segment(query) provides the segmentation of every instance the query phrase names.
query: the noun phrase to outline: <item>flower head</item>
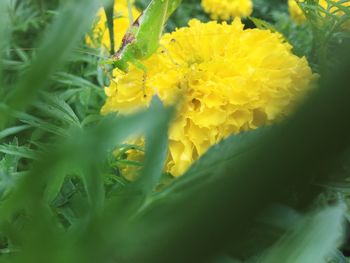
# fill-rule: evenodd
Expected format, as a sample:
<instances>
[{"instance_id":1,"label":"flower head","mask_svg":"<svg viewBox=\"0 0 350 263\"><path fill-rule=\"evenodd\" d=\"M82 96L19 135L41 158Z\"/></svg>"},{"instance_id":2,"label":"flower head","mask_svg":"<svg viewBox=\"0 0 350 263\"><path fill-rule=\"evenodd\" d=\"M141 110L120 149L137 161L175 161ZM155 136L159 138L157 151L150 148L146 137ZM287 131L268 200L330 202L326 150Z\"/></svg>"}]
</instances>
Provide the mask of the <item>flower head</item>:
<instances>
[{"instance_id":1,"label":"flower head","mask_svg":"<svg viewBox=\"0 0 350 263\"><path fill-rule=\"evenodd\" d=\"M116 83L105 89L108 98L102 109L102 113L117 111L125 113L137 110L148 106L153 95L157 95L166 105L174 104L181 98L176 117L170 128L169 135L169 151L166 171L176 176L180 175L211 146L230 135L249 130L268 124L287 115L303 94L307 91L314 76L305 58L300 58L292 54L290 45L286 43L280 34L260 29L250 29L244 30L240 19L235 19L232 24L220 24L216 22L202 23L197 20L191 20L188 27L181 28L170 34L165 34L161 40L162 47L148 59L141 62L148 68L147 76L144 80L142 71L131 65L129 73L123 73L118 70L114 71Z\"/></svg>"},{"instance_id":2,"label":"flower head","mask_svg":"<svg viewBox=\"0 0 350 263\"><path fill-rule=\"evenodd\" d=\"M253 4L251 0L202 0L201 4L205 12L209 13L212 19L215 19L228 20L234 17L244 17L248 16L252 13L253 9Z\"/></svg>"},{"instance_id":3,"label":"flower head","mask_svg":"<svg viewBox=\"0 0 350 263\"><path fill-rule=\"evenodd\" d=\"M89 45L97 47L100 46L104 47L106 50L110 50L110 37L107 24L107 20L103 7L98 11L96 23L93 29L91 38L90 36L86 36L86 41ZM123 37L130 25L128 11L127 0L119 0L115 1L114 10L114 35L115 47L119 47L121 43ZM132 14L135 19L141 13L134 7L132 7Z\"/></svg>"}]
</instances>

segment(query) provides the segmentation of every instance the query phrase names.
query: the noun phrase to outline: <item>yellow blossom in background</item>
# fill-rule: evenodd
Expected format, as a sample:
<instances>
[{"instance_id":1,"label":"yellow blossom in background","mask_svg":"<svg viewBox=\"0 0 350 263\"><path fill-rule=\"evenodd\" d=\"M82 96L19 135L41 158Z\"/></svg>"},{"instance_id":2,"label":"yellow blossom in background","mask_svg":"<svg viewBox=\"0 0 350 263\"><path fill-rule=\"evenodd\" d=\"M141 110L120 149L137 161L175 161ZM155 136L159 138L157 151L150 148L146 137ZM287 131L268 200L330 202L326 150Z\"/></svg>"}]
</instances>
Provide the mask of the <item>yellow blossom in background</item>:
<instances>
[{"instance_id":1,"label":"yellow blossom in background","mask_svg":"<svg viewBox=\"0 0 350 263\"><path fill-rule=\"evenodd\" d=\"M165 170L175 176L183 174L193 162L206 152L208 148L230 135L249 130L255 129L263 125L268 124L289 114L298 101L309 88L314 76L305 58L299 58L292 53L290 44L286 43L280 34L260 29L251 29L243 30L244 26L238 18L231 24L220 24L216 22L202 23L197 20L191 20L188 27L181 28L170 34L165 34L161 40L162 47L148 59L142 62L148 69L147 78L143 82L143 72L131 65L129 73L123 73L118 70L114 70L115 82L105 89L107 100L102 109L103 114L117 111L124 114L145 108L149 105L152 96L157 95L167 105L173 104L181 99L177 109L177 114L170 128L169 135L169 149L168 158Z\"/></svg>"},{"instance_id":2,"label":"yellow blossom in background","mask_svg":"<svg viewBox=\"0 0 350 263\"><path fill-rule=\"evenodd\" d=\"M135 180L139 173L141 167L144 160L144 152L143 148L144 144L144 138L136 138L128 141L129 145L126 145L114 151L114 156L118 164L118 167L125 178L131 181Z\"/></svg>"},{"instance_id":3,"label":"yellow blossom in background","mask_svg":"<svg viewBox=\"0 0 350 263\"><path fill-rule=\"evenodd\" d=\"M211 18L216 20L219 19L223 20L227 20L231 19L235 17L246 17L248 16L252 13L253 9L253 4L251 0L202 0L201 4L205 12L209 13L211 17Z\"/></svg>"},{"instance_id":4,"label":"yellow blossom in background","mask_svg":"<svg viewBox=\"0 0 350 263\"><path fill-rule=\"evenodd\" d=\"M114 34L115 46L117 49L120 45L123 37L126 31L130 25L128 11L127 0L116 0L114 7ZM87 36L86 41L89 45L94 46L103 46L106 50L110 50L110 37L107 24L107 20L103 7L98 12L97 17L97 21L93 29L92 36ZM141 13L134 7L132 7L132 13L135 20ZM94 42L99 39L99 43Z\"/></svg>"},{"instance_id":5,"label":"yellow blossom in background","mask_svg":"<svg viewBox=\"0 0 350 263\"><path fill-rule=\"evenodd\" d=\"M304 2L304 0L298 0L300 1L292 0L288 0L289 12L293 20L298 23L302 23L306 21L306 19L305 15L302 10L299 6L297 2ZM326 0L319 0L319 5L326 10L330 7ZM337 15L340 16L344 15L344 12L341 11L336 7L335 6L330 9L331 12L337 12ZM341 4L344 6L349 7L350 7L350 2L346 2ZM342 0L334 0L334 2L338 2Z\"/></svg>"},{"instance_id":6,"label":"yellow blossom in background","mask_svg":"<svg viewBox=\"0 0 350 263\"><path fill-rule=\"evenodd\" d=\"M288 0L288 4L289 10L290 15L293 20L298 23L303 23L306 19L306 18L302 10L299 6L296 0Z\"/></svg>"}]
</instances>

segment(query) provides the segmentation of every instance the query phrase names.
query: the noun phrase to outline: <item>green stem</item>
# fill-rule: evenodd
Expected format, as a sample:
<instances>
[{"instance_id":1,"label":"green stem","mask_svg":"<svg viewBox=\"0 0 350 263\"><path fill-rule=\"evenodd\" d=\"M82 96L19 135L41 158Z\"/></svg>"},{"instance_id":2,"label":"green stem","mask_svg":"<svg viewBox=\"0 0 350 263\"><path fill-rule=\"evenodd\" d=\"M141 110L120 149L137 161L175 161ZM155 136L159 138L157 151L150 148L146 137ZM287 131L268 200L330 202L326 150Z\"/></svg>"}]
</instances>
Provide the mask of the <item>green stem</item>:
<instances>
[{"instance_id":1,"label":"green stem","mask_svg":"<svg viewBox=\"0 0 350 263\"><path fill-rule=\"evenodd\" d=\"M113 22L114 18L114 0L108 2L108 4L104 6L104 10L106 15L107 21L107 26L109 31L110 41L110 52L112 56L115 52L114 31L114 26Z\"/></svg>"}]
</instances>

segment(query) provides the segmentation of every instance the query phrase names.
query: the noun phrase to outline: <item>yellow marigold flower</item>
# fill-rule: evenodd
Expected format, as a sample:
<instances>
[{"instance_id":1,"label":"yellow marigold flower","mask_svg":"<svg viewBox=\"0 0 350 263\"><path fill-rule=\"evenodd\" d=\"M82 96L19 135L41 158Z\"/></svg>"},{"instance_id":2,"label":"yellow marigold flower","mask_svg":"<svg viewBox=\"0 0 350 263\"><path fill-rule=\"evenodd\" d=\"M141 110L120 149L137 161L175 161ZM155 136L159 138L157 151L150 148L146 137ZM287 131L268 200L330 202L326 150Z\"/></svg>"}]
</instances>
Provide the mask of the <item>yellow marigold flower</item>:
<instances>
[{"instance_id":1,"label":"yellow marigold flower","mask_svg":"<svg viewBox=\"0 0 350 263\"><path fill-rule=\"evenodd\" d=\"M177 29L174 33L164 35L161 40L162 46L157 53L142 62L148 69L147 78L143 83L143 72L132 65L127 74L114 70L116 84L112 83L105 91L108 97L106 102L101 111L105 114L114 111L125 113L131 112L148 106L153 95L158 95L165 105L170 105L182 98L181 102L177 109L177 115L170 128L168 161L165 169L174 176L178 176L184 173L193 162L206 152L208 148L230 135L249 130L268 124L287 115L301 96L307 91L314 76L305 58L300 58L292 54L290 44L286 43L280 34L260 29L251 29L243 30L244 26L238 18L231 24L213 22L203 23L197 20L191 20L188 27Z\"/></svg>"},{"instance_id":2,"label":"yellow marigold flower","mask_svg":"<svg viewBox=\"0 0 350 263\"><path fill-rule=\"evenodd\" d=\"M300 1L292 0L288 0L289 12L293 20L298 23L301 23L305 22L306 18L305 15L299 6L297 2L304 2L304 0L298 0ZM326 10L330 7L327 1L325 0L319 0L318 4ZM337 12L337 15L340 16L344 15L344 12L341 11L336 7L335 6L330 9L331 12ZM341 4L344 6L350 7L350 2L346 2ZM334 0L334 2L338 2L341 0ZM324 17L324 14L320 14L323 15Z\"/></svg>"},{"instance_id":3,"label":"yellow marigold flower","mask_svg":"<svg viewBox=\"0 0 350 263\"><path fill-rule=\"evenodd\" d=\"M134 140L129 140L130 145L126 145L118 149L113 153L118 163L118 167L124 177L131 181L136 179L140 171L141 165L144 160L144 152L143 147L139 147L144 145L144 138L138 138Z\"/></svg>"},{"instance_id":4,"label":"yellow marigold flower","mask_svg":"<svg viewBox=\"0 0 350 263\"><path fill-rule=\"evenodd\" d=\"M114 24L114 34L115 46L117 49L120 45L123 37L130 24L129 19L128 11L127 0L116 0L114 7L114 17L115 15ZM97 21L93 29L92 37L88 36L86 37L86 41L88 45L95 46L103 46L106 50L110 50L110 37L107 24L107 20L103 7L98 12L97 17ZM132 13L134 18L137 18L141 13L134 7L132 7ZM95 41L98 40L98 43Z\"/></svg>"},{"instance_id":5,"label":"yellow marigold flower","mask_svg":"<svg viewBox=\"0 0 350 263\"><path fill-rule=\"evenodd\" d=\"M248 16L252 13L253 9L253 4L251 0L202 0L201 4L205 12L209 13L212 19L216 19L227 20L231 19L235 17L244 17Z\"/></svg>"},{"instance_id":6,"label":"yellow marigold flower","mask_svg":"<svg viewBox=\"0 0 350 263\"><path fill-rule=\"evenodd\" d=\"M289 10L290 15L293 20L298 23L303 23L306 19L306 18L302 10L299 6L297 2L294 0L288 0L288 4Z\"/></svg>"}]
</instances>

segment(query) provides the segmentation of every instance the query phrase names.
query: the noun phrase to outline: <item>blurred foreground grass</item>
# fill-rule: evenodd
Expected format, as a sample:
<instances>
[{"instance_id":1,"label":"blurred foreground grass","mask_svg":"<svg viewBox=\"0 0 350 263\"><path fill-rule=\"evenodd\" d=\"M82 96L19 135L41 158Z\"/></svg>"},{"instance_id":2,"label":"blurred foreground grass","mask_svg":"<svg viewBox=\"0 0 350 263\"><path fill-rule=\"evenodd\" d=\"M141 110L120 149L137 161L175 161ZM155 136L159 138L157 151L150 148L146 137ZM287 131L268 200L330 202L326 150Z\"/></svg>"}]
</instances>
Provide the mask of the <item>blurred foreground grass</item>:
<instances>
[{"instance_id":1,"label":"blurred foreground grass","mask_svg":"<svg viewBox=\"0 0 350 263\"><path fill-rule=\"evenodd\" d=\"M127 117L113 115L100 117L99 110L103 101L103 76L98 67L96 58L76 51L82 49L89 52L96 52L82 44L84 35L89 29L96 11L100 5L99 1L24 1L5 0L0 2L0 45L1 49L0 124L1 153L0 172L0 262L246 262L347 262L340 251L344 229L349 172L350 120L349 88L350 48L348 39L343 38L337 49L328 51L329 43L325 43L321 54L311 41L298 42L309 31L301 31L296 38L294 33L299 29L286 18L283 7L273 16L279 18L275 26L284 30L299 44L300 50L306 52L302 45L310 45L307 54L321 74L320 85L291 118L277 125L230 137L211 149L183 176L166 184L162 170L167 142L167 129L174 109L164 107L156 97L147 111ZM146 134L145 160L140 179L131 183L122 178L112 155L113 150L132 134ZM270 12L262 8L256 11L258 17L266 19ZM337 58L336 63L320 65L328 55ZM176 26L177 20L186 21L180 10L171 21ZM184 6L193 4L198 10L196 16L202 16L198 3L187 1ZM22 49L31 47L39 47L29 53ZM313 28L319 38L321 29Z\"/></svg>"}]
</instances>

